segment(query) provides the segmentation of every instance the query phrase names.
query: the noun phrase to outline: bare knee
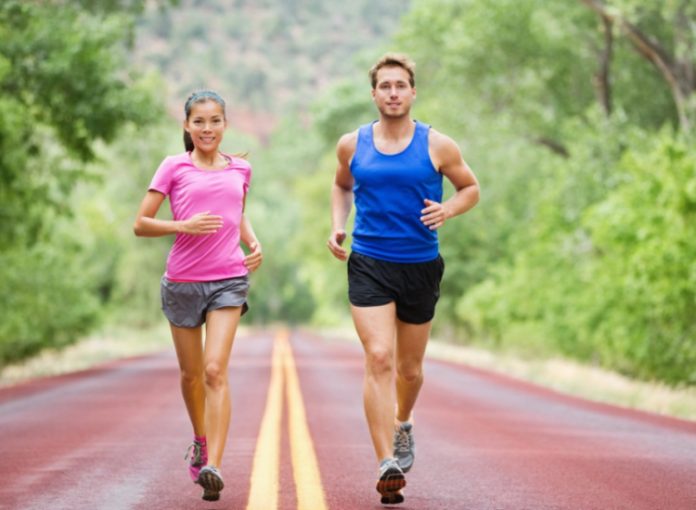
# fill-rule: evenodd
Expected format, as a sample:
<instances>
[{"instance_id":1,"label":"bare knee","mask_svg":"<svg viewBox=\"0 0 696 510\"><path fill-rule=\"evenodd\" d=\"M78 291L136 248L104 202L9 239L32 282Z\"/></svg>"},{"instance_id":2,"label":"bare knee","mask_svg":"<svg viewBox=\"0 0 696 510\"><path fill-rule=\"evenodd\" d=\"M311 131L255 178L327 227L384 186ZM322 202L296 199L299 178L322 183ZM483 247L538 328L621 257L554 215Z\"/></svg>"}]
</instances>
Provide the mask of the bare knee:
<instances>
[{"instance_id":1,"label":"bare knee","mask_svg":"<svg viewBox=\"0 0 696 510\"><path fill-rule=\"evenodd\" d=\"M383 349L366 352L366 363L368 371L374 375L382 375L391 374L393 367L393 352L390 350L384 350Z\"/></svg>"},{"instance_id":2,"label":"bare knee","mask_svg":"<svg viewBox=\"0 0 696 510\"><path fill-rule=\"evenodd\" d=\"M404 381L408 383L415 382L422 379L423 375L422 365L419 363L402 363L397 366L397 376Z\"/></svg>"},{"instance_id":3,"label":"bare knee","mask_svg":"<svg viewBox=\"0 0 696 510\"><path fill-rule=\"evenodd\" d=\"M212 389L218 389L224 387L227 383L227 374L225 369L215 362L211 362L206 364L205 369L205 382L208 387Z\"/></svg>"},{"instance_id":4,"label":"bare knee","mask_svg":"<svg viewBox=\"0 0 696 510\"><path fill-rule=\"evenodd\" d=\"M203 383L203 375L202 371L184 370L183 368L180 372L180 377L182 385L189 387L194 387Z\"/></svg>"}]
</instances>

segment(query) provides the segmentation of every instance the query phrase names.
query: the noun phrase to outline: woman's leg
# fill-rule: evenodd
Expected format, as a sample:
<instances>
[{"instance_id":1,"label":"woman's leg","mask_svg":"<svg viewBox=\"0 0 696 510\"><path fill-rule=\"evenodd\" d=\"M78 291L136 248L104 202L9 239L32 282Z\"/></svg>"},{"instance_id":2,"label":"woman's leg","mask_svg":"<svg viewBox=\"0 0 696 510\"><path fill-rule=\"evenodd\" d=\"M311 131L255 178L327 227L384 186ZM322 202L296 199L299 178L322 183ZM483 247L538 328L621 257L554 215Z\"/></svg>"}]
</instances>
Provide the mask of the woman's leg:
<instances>
[{"instance_id":1,"label":"woman's leg","mask_svg":"<svg viewBox=\"0 0 696 510\"><path fill-rule=\"evenodd\" d=\"M226 307L209 312L206 319L206 336L203 360L205 379L205 391L206 397L205 420L207 432L208 452L208 464L219 468L226 442L230 419L231 409L230 396L228 382L228 363L234 338L241 314L241 307Z\"/></svg>"},{"instance_id":2,"label":"woman's leg","mask_svg":"<svg viewBox=\"0 0 696 510\"><path fill-rule=\"evenodd\" d=\"M181 381L181 390L195 435L200 437L206 435L205 422L205 402L206 398L204 380L203 352L201 335L202 327L190 328L177 327L170 324L173 339L180 369Z\"/></svg>"}]
</instances>

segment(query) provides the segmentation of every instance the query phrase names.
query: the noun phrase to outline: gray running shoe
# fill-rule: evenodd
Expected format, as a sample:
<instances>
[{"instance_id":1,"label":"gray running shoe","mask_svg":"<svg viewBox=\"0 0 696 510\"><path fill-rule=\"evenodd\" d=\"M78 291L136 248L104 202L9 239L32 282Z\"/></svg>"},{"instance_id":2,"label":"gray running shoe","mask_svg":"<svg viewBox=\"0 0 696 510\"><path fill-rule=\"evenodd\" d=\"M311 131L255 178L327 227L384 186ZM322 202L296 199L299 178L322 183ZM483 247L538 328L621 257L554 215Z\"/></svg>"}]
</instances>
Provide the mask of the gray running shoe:
<instances>
[{"instance_id":1,"label":"gray running shoe","mask_svg":"<svg viewBox=\"0 0 696 510\"><path fill-rule=\"evenodd\" d=\"M395 504L402 503L404 499L401 489L406 485L404 474L395 458L389 458L383 460L380 464L380 476L376 488L381 496L381 504Z\"/></svg>"},{"instance_id":2,"label":"gray running shoe","mask_svg":"<svg viewBox=\"0 0 696 510\"><path fill-rule=\"evenodd\" d=\"M214 466L208 465L201 468L197 483L202 486L204 490L201 498L207 501L214 501L218 500L220 496L220 492L224 487L224 483L220 471Z\"/></svg>"},{"instance_id":3,"label":"gray running shoe","mask_svg":"<svg viewBox=\"0 0 696 510\"><path fill-rule=\"evenodd\" d=\"M408 422L404 422L399 427L395 429L393 440L393 455L397 460L400 467L404 473L408 472L412 467L415 457L415 442L412 429L412 424Z\"/></svg>"},{"instance_id":4,"label":"gray running shoe","mask_svg":"<svg viewBox=\"0 0 696 510\"><path fill-rule=\"evenodd\" d=\"M218 501L220 498L220 492L215 490L203 489L202 498L203 500L208 501Z\"/></svg>"}]
</instances>

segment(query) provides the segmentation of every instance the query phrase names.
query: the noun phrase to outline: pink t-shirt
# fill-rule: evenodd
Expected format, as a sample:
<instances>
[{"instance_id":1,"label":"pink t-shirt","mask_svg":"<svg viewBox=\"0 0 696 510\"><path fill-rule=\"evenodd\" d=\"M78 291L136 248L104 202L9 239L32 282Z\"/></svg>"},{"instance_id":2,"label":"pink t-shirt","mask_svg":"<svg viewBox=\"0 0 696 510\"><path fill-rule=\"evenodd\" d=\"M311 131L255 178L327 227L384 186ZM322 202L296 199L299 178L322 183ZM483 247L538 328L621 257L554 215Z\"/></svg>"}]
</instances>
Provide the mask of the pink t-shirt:
<instances>
[{"instance_id":1,"label":"pink t-shirt","mask_svg":"<svg viewBox=\"0 0 696 510\"><path fill-rule=\"evenodd\" d=\"M210 211L210 214L222 216L223 225L215 234L194 235L178 233L168 256L165 277L175 281L215 281L244 275L249 272L243 264L244 254L240 246L240 225L242 217L244 197L248 189L251 176L251 165L244 159L225 155L230 161L226 168L219 170L201 170L193 164L190 152L168 157L160 164L148 189L160 192L169 197L172 214L175 220L185 220L200 212Z\"/></svg>"}]
</instances>

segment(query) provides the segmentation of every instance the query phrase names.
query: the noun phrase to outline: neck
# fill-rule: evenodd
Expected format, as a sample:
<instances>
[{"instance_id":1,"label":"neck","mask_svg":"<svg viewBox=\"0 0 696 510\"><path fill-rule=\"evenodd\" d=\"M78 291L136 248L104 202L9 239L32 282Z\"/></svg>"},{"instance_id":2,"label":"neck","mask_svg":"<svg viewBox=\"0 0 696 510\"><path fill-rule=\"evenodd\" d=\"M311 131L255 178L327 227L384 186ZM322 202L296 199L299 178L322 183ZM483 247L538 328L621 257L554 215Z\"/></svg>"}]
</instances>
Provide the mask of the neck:
<instances>
[{"instance_id":1,"label":"neck","mask_svg":"<svg viewBox=\"0 0 696 510\"><path fill-rule=\"evenodd\" d=\"M209 152L201 152L198 148L194 148L192 153L192 157L197 161L204 164L211 166L215 164L218 159L219 153L217 150Z\"/></svg>"},{"instance_id":2,"label":"neck","mask_svg":"<svg viewBox=\"0 0 696 510\"><path fill-rule=\"evenodd\" d=\"M406 136L410 136L414 125L413 120L407 115L397 118L381 116L376 126L382 136L389 139L400 139Z\"/></svg>"}]
</instances>

